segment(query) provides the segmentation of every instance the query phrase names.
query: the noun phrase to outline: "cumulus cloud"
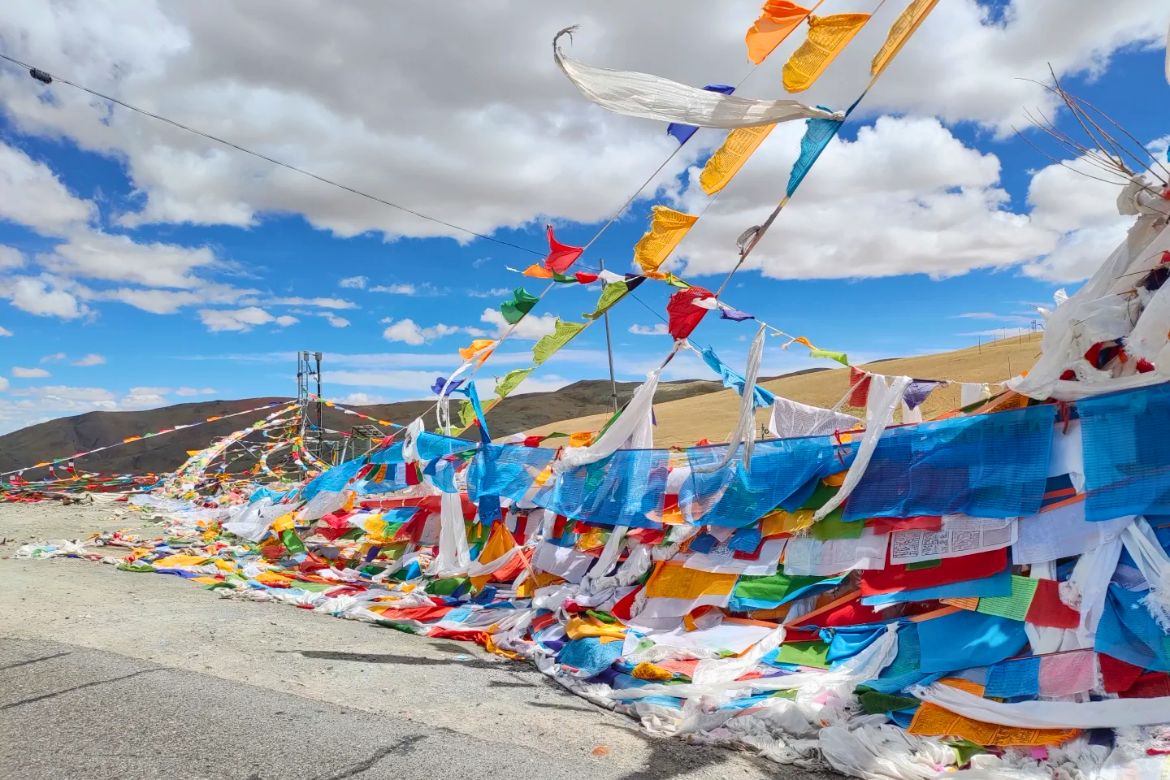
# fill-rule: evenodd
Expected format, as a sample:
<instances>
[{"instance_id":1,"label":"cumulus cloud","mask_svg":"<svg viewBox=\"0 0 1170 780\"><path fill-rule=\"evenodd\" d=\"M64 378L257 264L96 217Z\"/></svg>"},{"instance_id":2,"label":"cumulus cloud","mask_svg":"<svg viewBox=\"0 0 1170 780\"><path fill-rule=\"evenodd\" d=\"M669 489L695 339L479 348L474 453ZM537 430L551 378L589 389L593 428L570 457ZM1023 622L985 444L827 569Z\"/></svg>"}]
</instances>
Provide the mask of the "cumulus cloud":
<instances>
[{"instance_id":1,"label":"cumulus cloud","mask_svg":"<svg viewBox=\"0 0 1170 780\"><path fill-rule=\"evenodd\" d=\"M632 324L628 330L631 334L647 336L664 335L668 333L666 325L662 323L658 323L650 326L639 324Z\"/></svg>"},{"instance_id":2,"label":"cumulus cloud","mask_svg":"<svg viewBox=\"0 0 1170 780\"><path fill-rule=\"evenodd\" d=\"M207 387L200 388L183 386L175 389L174 394L181 397L189 397L214 394L218 391L215 388Z\"/></svg>"},{"instance_id":3,"label":"cumulus cloud","mask_svg":"<svg viewBox=\"0 0 1170 780\"><path fill-rule=\"evenodd\" d=\"M362 392L353 392L341 397L338 401L344 405L367 405L388 403L388 399L384 396Z\"/></svg>"},{"instance_id":4,"label":"cumulus cloud","mask_svg":"<svg viewBox=\"0 0 1170 780\"><path fill-rule=\"evenodd\" d=\"M10 270L24 266L25 260L24 255L18 250L12 247L0 245L0 270Z\"/></svg>"},{"instance_id":5,"label":"cumulus cloud","mask_svg":"<svg viewBox=\"0 0 1170 780\"><path fill-rule=\"evenodd\" d=\"M9 337L13 336L13 332L6 328L0 325L0 337Z\"/></svg>"},{"instance_id":6,"label":"cumulus cloud","mask_svg":"<svg viewBox=\"0 0 1170 780\"><path fill-rule=\"evenodd\" d=\"M350 289L365 289L369 280L366 276L357 275L355 276L342 278L338 283L339 287Z\"/></svg>"},{"instance_id":7,"label":"cumulus cloud","mask_svg":"<svg viewBox=\"0 0 1170 780\"><path fill-rule=\"evenodd\" d=\"M250 306L238 309L200 309L197 315L210 332L228 331L245 332L258 325L274 324L280 327L286 327L297 322L297 318L287 315L275 317L264 309L256 306Z\"/></svg>"},{"instance_id":8,"label":"cumulus cloud","mask_svg":"<svg viewBox=\"0 0 1170 780\"><path fill-rule=\"evenodd\" d=\"M69 285L68 281L48 274L43 274L37 277L23 276L0 278L0 298L6 298L15 307L30 314L46 317L56 317L68 320L78 319L91 313L90 308L68 289Z\"/></svg>"},{"instance_id":9,"label":"cumulus cloud","mask_svg":"<svg viewBox=\"0 0 1170 780\"><path fill-rule=\"evenodd\" d=\"M681 0L673 6L671 35L647 38L644 31L661 24L661 9L652 4L604 2L566 17L564 7L535 0L506 0L451 16L442 5L427 3L349 11L307 0L292 14L272 0L213 10L193 0L112 8L87 3L11 10L0 27L14 54L66 71L72 78L262 150L271 150L275 132L280 155L377 195L483 232L524 225L543 215L591 223L605 218L673 148L659 125L607 114L580 98L547 56L551 32L573 21L584 23L573 54L604 65L650 71L700 85L717 73L745 74L742 31L758 11L759 0L729 0L715 13L702 0ZM1049 62L1059 75L1100 72L1120 47L1153 43L1164 33L1170 9L1147 0L1015 0L995 10L976 0L953 0L939 6L870 94L865 111L941 114L947 122L976 121L1002 132L1029 106L1051 107L1051 98L1018 77L1045 78ZM264 213L300 213L316 226L346 237L373 230L387 235L469 237L448 227L359 198L116 109L94 105L88 96L54 86L38 87L20 70L6 69L0 77L8 112L24 131L70 136L88 149L125 157L130 177L142 197L140 210L121 217L126 226L156 222L251 225ZM825 77L802 99L843 107L866 83L868 59L880 44L901 4L886 4ZM417 30L440 28L460 44L458 56L435 60L431 42ZM351 72L409 73L421 61L428 61L427 78L364 80L340 77ZM777 96L777 85L759 77L744 90ZM795 35L772 59L779 63L800 40ZM548 186L551 181L589 181L587 188ZM289 41L299 42L304 56L287 57ZM55 224L86 216L83 211L48 220ZM691 56L700 41L706 56ZM702 149L685 149L681 162Z\"/></svg>"},{"instance_id":10,"label":"cumulus cloud","mask_svg":"<svg viewBox=\"0 0 1170 780\"><path fill-rule=\"evenodd\" d=\"M50 372L42 368L13 367L11 371L12 376L16 378L42 378L50 376Z\"/></svg>"},{"instance_id":11,"label":"cumulus cloud","mask_svg":"<svg viewBox=\"0 0 1170 780\"><path fill-rule=\"evenodd\" d=\"M58 352L43 356L40 360L40 363L45 364L59 362L66 360L68 356L63 352Z\"/></svg>"},{"instance_id":12,"label":"cumulus cloud","mask_svg":"<svg viewBox=\"0 0 1170 780\"><path fill-rule=\"evenodd\" d=\"M383 338L389 341L400 342L412 345L421 345L432 341L438 338L460 332L462 328L442 323L426 327L422 327L409 318L396 321L391 320L389 325L383 332Z\"/></svg>"},{"instance_id":13,"label":"cumulus cloud","mask_svg":"<svg viewBox=\"0 0 1170 780\"><path fill-rule=\"evenodd\" d=\"M72 366L84 367L88 367L106 364L106 358L100 354L94 353L90 353L72 362Z\"/></svg>"},{"instance_id":14,"label":"cumulus cloud","mask_svg":"<svg viewBox=\"0 0 1170 780\"><path fill-rule=\"evenodd\" d=\"M535 315L529 314L519 321L509 337L525 340L535 340L553 332L557 318L555 315ZM501 336L511 328L498 309L485 309L479 320L494 327L496 337Z\"/></svg>"}]
</instances>

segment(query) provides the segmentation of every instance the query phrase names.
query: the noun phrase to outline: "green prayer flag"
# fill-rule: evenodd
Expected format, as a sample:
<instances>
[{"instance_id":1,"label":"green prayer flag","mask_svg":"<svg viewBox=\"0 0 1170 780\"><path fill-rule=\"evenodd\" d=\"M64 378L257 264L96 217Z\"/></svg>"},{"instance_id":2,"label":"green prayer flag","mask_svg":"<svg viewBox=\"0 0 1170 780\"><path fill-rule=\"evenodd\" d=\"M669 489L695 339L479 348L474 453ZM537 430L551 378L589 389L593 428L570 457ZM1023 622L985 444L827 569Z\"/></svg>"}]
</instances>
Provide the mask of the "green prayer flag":
<instances>
[{"instance_id":1,"label":"green prayer flag","mask_svg":"<svg viewBox=\"0 0 1170 780\"><path fill-rule=\"evenodd\" d=\"M507 324L513 325L520 321L535 305L539 299L531 294L522 287L514 290L512 299L504 302L500 306L500 310Z\"/></svg>"},{"instance_id":2,"label":"green prayer flag","mask_svg":"<svg viewBox=\"0 0 1170 780\"><path fill-rule=\"evenodd\" d=\"M844 521L842 512L832 512L822 519L811 526L810 533L816 539L822 541L837 539L859 539L863 534L865 523L861 520L849 522Z\"/></svg>"},{"instance_id":3,"label":"green prayer flag","mask_svg":"<svg viewBox=\"0 0 1170 780\"><path fill-rule=\"evenodd\" d=\"M610 283L604 285L594 311L583 315L586 319L595 320L600 317L630 291L624 280Z\"/></svg>"},{"instance_id":4,"label":"green prayer flag","mask_svg":"<svg viewBox=\"0 0 1170 780\"><path fill-rule=\"evenodd\" d=\"M781 572L775 574L762 576L742 575L734 586L733 594L735 598L779 605L785 603L789 594L834 578L808 575L787 575Z\"/></svg>"},{"instance_id":5,"label":"green prayer flag","mask_svg":"<svg viewBox=\"0 0 1170 780\"><path fill-rule=\"evenodd\" d=\"M534 364L538 366L542 364L586 327L586 323L565 322L557 318L554 327L554 332L544 336L536 343L533 349Z\"/></svg>"},{"instance_id":6,"label":"green prayer flag","mask_svg":"<svg viewBox=\"0 0 1170 780\"><path fill-rule=\"evenodd\" d=\"M1007 596L980 598L976 612L1023 622L1029 609L1036 592L1039 581L1030 577L1011 575L1011 594Z\"/></svg>"},{"instance_id":7,"label":"green prayer flag","mask_svg":"<svg viewBox=\"0 0 1170 780\"><path fill-rule=\"evenodd\" d=\"M501 378L495 387L494 392L498 397L503 398L509 395L518 386L535 370L533 366L526 368L514 369Z\"/></svg>"},{"instance_id":8,"label":"green prayer flag","mask_svg":"<svg viewBox=\"0 0 1170 780\"><path fill-rule=\"evenodd\" d=\"M813 358L821 358L834 360L844 365L849 365L846 353L826 350L815 348L811 348L809 355Z\"/></svg>"},{"instance_id":9,"label":"green prayer flag","mask_svg":"<svg viewBox=\"0 0 1170 780\"><path fill-rule=\"evenodd\" d=\"M461 427L468 428L475 424L477 417L473 406L470 400L464 400L461 405L459 411L459 416Z\"/></svg>"},{"instance_id":10,"label":"green prayer flag","mask_svg":"<svg viewBox=\"0 0 1170 780\"><path fill-rule=\"evenodd\" d=\"M830 666L827 659L829 644L821 641L810 641L808 642L795 642L782 644L775 660L780 663L786 663L818 668L826 669Z\"/></svg>"}]
</instances>

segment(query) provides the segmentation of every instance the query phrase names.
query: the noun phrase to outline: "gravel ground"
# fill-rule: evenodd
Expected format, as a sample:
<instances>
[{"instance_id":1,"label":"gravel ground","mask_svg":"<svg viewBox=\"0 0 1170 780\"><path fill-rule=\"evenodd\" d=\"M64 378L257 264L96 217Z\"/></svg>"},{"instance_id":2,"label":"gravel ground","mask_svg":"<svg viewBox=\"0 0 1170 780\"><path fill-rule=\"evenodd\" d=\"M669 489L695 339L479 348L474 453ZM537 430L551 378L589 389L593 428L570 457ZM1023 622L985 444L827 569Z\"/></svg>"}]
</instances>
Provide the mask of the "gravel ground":
<instances>
[{"instance_id":1,"label":"gravel ground","mask_svg":"<svg viewBox=\"0 0 1170 780\"><path fill-rule=\"evenodd\" d=\"M651 737L629 719L599 709L561 689L532 668L487 654L473 644L424 638L284 606L225 599L178 578L118 571L110 566L78 560L17 561L9 558L20 544L63 538L83 538L97 529L133 528L138 516L115 518L111 505L74 506L0 504L0 735L0 776L30 778L357 778L471 777L738 778L834 777L785 767L743 753Z\"/></svg>"}]
</instances>

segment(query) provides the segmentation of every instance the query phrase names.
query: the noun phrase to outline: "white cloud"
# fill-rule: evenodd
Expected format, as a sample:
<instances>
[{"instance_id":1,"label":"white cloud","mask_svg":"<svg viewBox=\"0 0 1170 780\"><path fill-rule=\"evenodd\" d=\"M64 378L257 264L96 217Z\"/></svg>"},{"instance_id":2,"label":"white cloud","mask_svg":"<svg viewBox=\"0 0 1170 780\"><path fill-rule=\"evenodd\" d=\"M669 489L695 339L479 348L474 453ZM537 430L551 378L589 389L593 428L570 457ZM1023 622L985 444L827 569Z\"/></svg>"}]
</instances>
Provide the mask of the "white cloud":
<instances>
[{"instance_id":1,"label":"white cloud","mask_svg":"<svg viewBox=\"0 0 1170 780\"><path fill-rule=\"evenodd\" d=\"M350 289L365 289L368 282L368 277L359 275L355 276L342 278L338 283L340 287Z\"/></svg>"},{"instance_id":2,"label":"white cloud","mask_svg":"<svg viewBox=\"0 0 1170 780\"><path fill-rule=\"evenodd\" d=\"M244 332L250 330L254 327L271 323L281 327L286 327L297 322L297 318L287 315L275 317L264 309L254 306L250 306L238 309L202 309L198 311L200 319L210 332L231 331Z\"/></svg>"},{"instance_id":3,"label":"white cloud","mask_svg":"<svg viewBox=\"0 0 1170 780\"><path fill-rule=\"evenodd\" d=\"M6 391L9 387L9 381L6 377L0 376L0 392Z\"/></svg>"},{"instance_id":4,"label":"white cloud","mask_svg":"<svg viewBox=\"0 0 1170 780\"><path fill-rule=\"evenodd\" d=\"M170 388L160 387L132 387L124 397L120 399L118 406L122 409L147 409L166 405L168 401L166 395L170 392Z\"/></svg>"},{"instance_id":5,"label":"white cloud","mask_svg":"<svg viewBox=\"0 0 1170 780\"><path fill-rule=\"evenodd\" d=\"M175 389L174 394L181 397L191 397L196 396L211 395L218 392L215 388L207 387L200 388L183 386Z\"/></svg>"},{"instance_id":6,"label":"white cloud","mask_svg":"<svg viewBox=\"0 0 1170 780\"><path fill-rule=\"evenodd\" d=\"M18 250L12 247L0 245L0 270L8 270L24 266L25 260L24 255Z\"/></svg>"},{"instance_id":7,"label":"white cloud","mask_svg":"<svg viewBox=\"0 0 1170 780\"><path fill-rule=\"evenodd\" d=\"M525 340L535 340L553 332L557 318L555 315L535 315L529 314L518 322L510 337ZM511 327L498 309L485 309L481 316L480 321L495 327L497 337L502 335Z\"/></svg>"},{"instance_id":8,"label":"white cloud","mask_svg":"<svg viewBox=\"0 0 1170 780\"><path fill-rule=\"evenodd\" d=\"M398 283L389 285L377 285L370 288L370 292L407 295L414 295L418 291L415 285L408 283Z\"/></svg>"},{"instance_id":9,"label":"white cloud","mask_svg":"<svg viewBox=\"0 0 1170 780\"><path fill-rule=\"evenodd\" d=\"M106 358L99 354L93 353L89 353L71 363L73 366L86 367L101 365L106 364Z\"/></svg>"},{"instance_id":10,"label":"white cloud","mask_svg":"<svg viewBox=\"0 0 1170 780\"><path fill-rule=\"evenodd\" d=\"M729 80L749 71L743 55L742 32L758 12L759 0L727 0L714 15L706 2L682 0L672 5L670 37L647 38L644 31L661 24L661 4L602 2L567 13L562 5L532 0L505 0L451 16L440 3L391 4L340 14L334 5L306 0L292 13L271 2L240 3L226 10L187 0L161 5L150 1L122 7L85 3L11 8L0 27L11 52L127 100L290 160L404 205L487 232L503 226L522 226L543 215L592 223L605 218L673 148L659 124L610 115L584 101L553 66L547 51L552 32L572 22L585 23L572 53L601 65L646 70L698 85L723 72ZM1170 9L1148 0L1014 0L997 19L977 0L942 2L871 92L864 110L904 113L940 112L947 121L973 120L1004 130L1031 105L1051 106L1051 98L1019 77L1044 79L1050 62L1059 75L1101 72L1113 52L1126 45L1154 43L1164 33ZM0 75L7 111L22 131L72 137L89 149L126 158L130 179L141 195L141 210L121 217L125 225L153 222L250 225L265 213L304 213L311 224L347 236L373 230L394 236L467 235L337 190L54 85L41 87L13 67ZM869 59L904 3L887 3L803 101L844 106L865 86ZM774 71L802 36L793 37L747 88L753 94L780 96ZM459 43L460 56L436 61L431 41L416 31L439 28ZM427 78L345 79L345 72L409 72L425 61ZM303 57L288 58L289 42L307 42ZM702 59L678 41L703 41ZM549 187L553 181L589 181L586 187ZM701 153L696 142L679 160Z\"/></svg>"},{"instance_id":11,"label":"white cloud","mask_svg":"<svg viewBox=\"0 0 1170 780\"><path fill-rule=\"evenodd\" d=\"M631 334L649 336L660 335L664 335L668 333L666 325L662 323L658 323L650 326L638 324L632 324L628 330Z\"/></svg>"},{"instance_id":12,"label":"white cloud","mask_svg":"<svg viewBox=\"0 0 1170 780\"><path fill-rule=\"evenodd\" d=\"M383 332L383 338L390 341L400 342L416 346L430 342L438 338L460 332L462 328L441 323L426 327L421 327L410 318L392 322Z\"/></svg>"},{"instance_id":13,"label":"white cloud","mask_svg":"<svg viewBox=\"0 0 1170 780\"><path fill-rule=\"evenodd\" d=\"M126 282L152 287L187 289L198 287L204 282L193 273L198 269L209 269L223 267L212 251L206 247L190 248L157 242L139 243L127 235L117 235L86 229L67 234L66 240L51 251L37 255L37 262L46 269L62 275L108 281Z\"/></svg>"},{"instance_id":14,"label":"white cloud","mask_svg":"<svg viewBox=\"0 0 1170 780\"><path fill-rule=\"evenodd\" d=\"M322 313L321 315L328 323L331 327L338 328L343 328L347 327L351 324L348 319L329 313Z\"/></svg>"},{"instance_id":15,"label":"white cloud","mask_svg":"<svg viewBox=\"0 0 1170 780\"><path fill-rule=\"evenodd\" d=\"M384 396L362 392L352 392L338 399L338 402L344 405L370 405L387 403L389 399Z\"/></svg>"},{"instance_id":16,"label":"white cloud","mask_svg":"<svg viewBox=\"0 0 1170 780\"><path fill-rule=\"evenodd\" d=\"M341 370L328 372L327 379L332 384L347 386L370 387L413 392L418 399L431 395L429 389L435 378L435 373L431 371L411 370L363 371Z\"/></svg>"},{"instance_id":17,"label":"white cloud","mask_svg":"<svg viewBox=\"0 0 1170 780\"><path fill-rule=\"evenodd\" d=\"M16 378L42 378L50 376L50 372L42 368L13 367L11 371L12 376Z\"/></svg>"},{"instance_id":18,"label":"white cloud","mask_svg":"<svg viewBox=\"0 0 1170 780\"><path fill-rule=\"evenodd\" d=\"M355 303L340 298L326 297L275 297L262 302L268 305L282 305L305 306L332 309L352 309L357 308Z\"/></svg>"},{"instance_id":19,"label":"white cloud","mask_svg":"<svg viewBox=\"0 0 1170 780\"><path fill-rule=\"evenodd\" d=\"M478 298L499 298L511 295L512 290L503 286L498 288L491 288L486 290L474 289L467 290L467 296Z\"/></svg>"},{"instance_id":20,"label":"white cloud","mask_svg":"<svg viewBox=\"0 0 1170 780\"><path fill-rule=\"evenodd\" d=\"M0 219L27 226L43 235L52 236L62 235L90 221L96 212L92 204L73 195L47 165L34 160L22 151L0 142Z\"/></svg>"},{"instance_id":21,"label":"white cloud","mask_svg":"<svg viewBox=\"0 0 1170 780\"><path fill-rule=\"evenodd\" d=\"M59 362L63 361L67 359L67 354L63 352L57 352L42 357L39 362L45 364Z\"/></svg>"},{"instance_id":22,"label":"white cloud","mask_svg":"<svg viewBox=\"0 0 1170 780\"><path fill-rule=\"evenodd\" d=\"M13 336L13 332L2 326L0 326L0 337L9 337Z\"/></svg>"},{"instance_id":23,"label":"white cloud","mask_svg":"<svg viewBox=\"0 0 1170 780\"><path fill-rule=\"evenodd\" d=\"M23 276L0 279L0 297L7 298L14 307L34 315L72 320L88 315L91 310L75 295L66 289L68 282L48 274L37 277Z\"/></svg>"}]
</instances>

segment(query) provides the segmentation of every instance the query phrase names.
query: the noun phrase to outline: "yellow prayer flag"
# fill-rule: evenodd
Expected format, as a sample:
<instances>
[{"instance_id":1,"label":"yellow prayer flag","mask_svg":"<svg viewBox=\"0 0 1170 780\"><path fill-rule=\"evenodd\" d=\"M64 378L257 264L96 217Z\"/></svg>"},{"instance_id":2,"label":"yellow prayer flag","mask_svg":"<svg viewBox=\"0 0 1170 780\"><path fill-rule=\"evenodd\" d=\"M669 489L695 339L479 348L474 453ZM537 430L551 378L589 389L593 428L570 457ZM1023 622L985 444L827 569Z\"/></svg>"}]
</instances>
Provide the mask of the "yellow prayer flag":
<instances>
[{"instance_id":1,"label":"yellow prayer flag","mask_svg":"<svg viewBox=\"0 0 1170 780\"><path fill-rule=\"evenodd\" d=\"M642 270L648 272L655 272L682 240L697 220L697 216L683 213L662 205L655 205L652 209L651 229L636 243L633 257Z\"/></svg>"},{"instance_id":2,"label":"yellow prayer flag","mask_svg":"<svg viewBox=\"0 0 1170 780\"><path fill-rule=\"evenodd\" d=\"M745 38L749 60L759 65L810 14L810 10L787 0L766 0L760 16L747 31Z\"/></svg>"},{"instance_id":3,"label":"yellow prayer flag","mask_svg":"<svg viewBox=\"0 0 1170 780\"><path fill-rule=\"evenodd\" d=\"M589 431L584 431L582 432L574 432L570 434L569 441L569 446L574 447L587 447L593 442L593 433Z\"/></svg>"},{"instance_id":4,"label":"yellow prayer flag","mask_svg":"<svg viewBox=\"0 0 1170 780\"><path fill-rule=\"evenodd\" d=\"M810 16L808 38L792 55L783 68L783 81L785 89L790 92L800 92L809 88L848 44L870 18L870 14L838 14L824 17Z\"/></svg>"},{"instance_id":5,"label":"yellow prayer flag","mask_svg":"<svg viewBox=\"0 0 1170 780\"><path fill-rule=\"evenodd\" d=\"M731 180L774 128L775 124L734 129L730 132L722 145L707 162L700 176L700 183L706 195L711 195L722 190Z\"/></svg>"},{"instance_id":6,"label":"yellow prayer flag","mask_svg":"<svg viewBox=\"0 0 1170 780\"><path fill-rule=\"evenodd\" d=\"M891 27L886 40L882 47L872 60L871 69L871 75L875 77L881 73L897 54L937 4L938 0L912 0L895 21Z\"/></svg>"}]
</instances>

